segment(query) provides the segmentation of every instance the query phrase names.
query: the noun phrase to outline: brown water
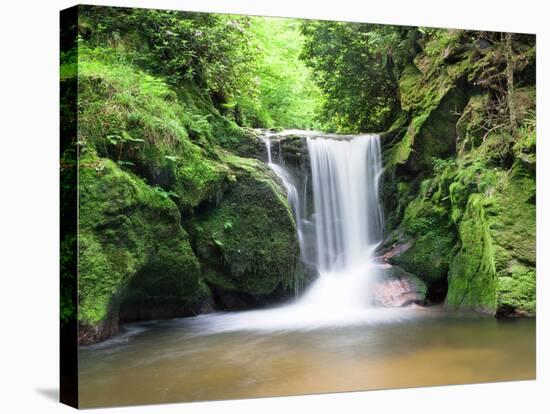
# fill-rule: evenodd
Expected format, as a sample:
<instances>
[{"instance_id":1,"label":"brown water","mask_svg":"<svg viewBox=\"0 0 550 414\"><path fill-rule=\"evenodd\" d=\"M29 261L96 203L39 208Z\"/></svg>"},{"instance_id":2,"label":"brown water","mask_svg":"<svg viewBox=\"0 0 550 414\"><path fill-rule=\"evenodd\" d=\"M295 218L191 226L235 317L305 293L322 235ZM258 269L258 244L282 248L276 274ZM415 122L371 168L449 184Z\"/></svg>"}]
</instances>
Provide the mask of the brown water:
<instances>
[{"instance_id":1,"label":"brown water","mask_svg":"<svg viewBox=\"0 0 550 414\"><path fill-rule=\"evenodd\" d=\"M228 332L217 332L204 328L209 326L209 318L189 318L128 325L120 335L102 344L80 349L80 385L81 407L89 407L272 396L485 382L535 379L535 320L502 320L476 315L452 315L436 309L425 310L409 310L406 317L384 322L357 324L345 327L329 327L307 330L247 330Z\"/></svg>"}]
</instances>

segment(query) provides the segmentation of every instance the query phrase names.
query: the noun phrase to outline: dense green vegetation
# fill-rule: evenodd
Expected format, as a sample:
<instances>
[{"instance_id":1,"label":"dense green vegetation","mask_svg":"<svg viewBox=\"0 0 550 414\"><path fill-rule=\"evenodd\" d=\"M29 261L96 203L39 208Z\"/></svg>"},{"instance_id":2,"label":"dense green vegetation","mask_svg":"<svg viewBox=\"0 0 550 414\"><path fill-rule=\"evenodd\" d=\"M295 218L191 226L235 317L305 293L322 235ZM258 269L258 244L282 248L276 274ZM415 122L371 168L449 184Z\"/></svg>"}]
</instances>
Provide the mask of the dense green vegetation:
<instances>
[{"instance_id":1,"label":"dense green vegetation","mask_svg":"<svg viewBox=\"0 0 550 414\"><path fill-rule=\"evenodd\" d=\"M448 289L442 289L446 305L451 308L472 309L500 315L535 314L535 137L534 38L530 36L459 31L438 31L426 38L424 48L403 71L400 78L402 112L386 136L385 162L388 170L385 185L385 199L388 216L387 227L391 231L387 243L406 243L413 246L404 253L393 258L393 262L418 275L437 290L448 283Z\"/></svg>"},{"instance_id":2,"label":"dense green vegetation","mask_svg":"<svg viewBox=\"0 0 550 414\"><path fill-rule=\"evenodd\" d=\"M408 247L390 260L425 283L432 301L444 301L449 308L474 309L502 315L535 314L535 53L533 36L466 31L104 7L80 6L77 38L63 39L61 74L62 131L71 136L78 115L77 137L62 143L62 169L71 170L78 150L80 198L79 249L79 319L82 344L98 341L116 332L118 320L193 314L215 309L249 308L287 297L304 281L296 266L299 254L294 221L282 187L262 161L263 147L255 128L304 128L346 133L382 131L385 169L382 197L386 213L387 236L383 248ZM70 231L62 235L62 262L72 262L76 240ZM68 320L76 314L69 292L62 292L62 319ZM75 181L62 180L63 194L75 194ZM300 157L300 148L290 145L293 158Z\"/></svg>"},{"instance_id":3,"label":"dense green vegetation","mask_svg":"<svg viewBox=\"0 0 550 414\"><path fill-rule=\"evenodd\" d=\"M195 88L208 96L218 111L241 126L260 127L288 127L310 128L318 125L314 118L315 110L322 98L321 93L311 78L311 72L299 57L304 39L300 32L300 22L289 19L274 19L227 15L204 14L154 10L89 7L81 9L80 32L85 44L97 53L108 54L123 65L133 64L162 77L173 87Z\"/></svg>"},{"instance_id":4,"label":"dense green vegetation","mask_svg":"<svg viewBox=\"0 0 550 414\"><path fill-rule=\"evenodd\" d=\"M345 133L376 132L387 130L399 107L398 81L399 73L406 61L412 57L416 49L415 40L421 33L415 29L404 27L319 21L321 22L303 22L303 30L306 40L302 54L307 63L313 70L317 82L325 94L325 98L320 115L324 129Z\"/></svg>"}]
</instances>

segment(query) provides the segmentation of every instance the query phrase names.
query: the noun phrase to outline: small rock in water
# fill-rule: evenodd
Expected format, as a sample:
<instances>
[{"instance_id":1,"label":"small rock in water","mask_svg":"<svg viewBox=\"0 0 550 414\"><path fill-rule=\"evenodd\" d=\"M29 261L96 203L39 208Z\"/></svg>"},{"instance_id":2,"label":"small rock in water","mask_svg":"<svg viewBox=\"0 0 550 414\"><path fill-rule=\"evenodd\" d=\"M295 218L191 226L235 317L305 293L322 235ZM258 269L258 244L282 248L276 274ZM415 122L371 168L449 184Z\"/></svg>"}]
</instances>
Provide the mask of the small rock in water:
<instances>
[{"instance_id":1,"label":"small rock in water","mask_svg":"<svg viewBox=\"0 0 550 414\"><path fill-rule=\"evenodd\" d=\"M382 277L373 287L374 302L377 306L392 307L401 307L413 305L423 305L426 299L427 287L419 278L412 274L405 271L397 266L391 266L387 264L380 265Z\"/></svg>"}]
</instances>

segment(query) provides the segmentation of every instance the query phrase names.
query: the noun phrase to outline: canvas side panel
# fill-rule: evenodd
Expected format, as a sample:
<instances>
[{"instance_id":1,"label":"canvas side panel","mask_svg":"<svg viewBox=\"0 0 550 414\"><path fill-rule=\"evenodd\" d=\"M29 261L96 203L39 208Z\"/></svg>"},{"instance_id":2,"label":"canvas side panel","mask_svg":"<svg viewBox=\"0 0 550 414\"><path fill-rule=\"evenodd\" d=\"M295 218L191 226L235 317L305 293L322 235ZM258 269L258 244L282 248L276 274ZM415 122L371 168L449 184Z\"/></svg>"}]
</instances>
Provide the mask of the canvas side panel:
<instances>
[{"instance_id":1,"label":"canvas side panel","mask_svg":"<svg viewBox=\"0 0 550 414\"><path fill-rule=\"evenodd\" d=\"M61 11L60 16L60 402L78 408L78 372L77 279L77 233L78 229L77 220L78 197L77 128L77 90L78 86L77 75L77 35L78 6Z\"/></svg>"}]
</instances>

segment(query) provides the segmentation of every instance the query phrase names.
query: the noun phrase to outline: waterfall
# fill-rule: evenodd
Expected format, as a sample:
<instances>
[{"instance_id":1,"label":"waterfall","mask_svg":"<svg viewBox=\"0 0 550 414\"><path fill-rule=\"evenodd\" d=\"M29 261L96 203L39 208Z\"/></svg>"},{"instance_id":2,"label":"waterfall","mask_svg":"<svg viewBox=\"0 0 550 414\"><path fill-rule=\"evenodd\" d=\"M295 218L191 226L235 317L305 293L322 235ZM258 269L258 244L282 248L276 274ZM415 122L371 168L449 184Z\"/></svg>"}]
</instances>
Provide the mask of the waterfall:
<instances>
[{"instance_id":1,"label":"waterfall","mask_svg":"<svg viewBox=\"0 0 550 414\"><path fill-rule=\"evenodd\" d=\"M314 212L312 219L315 233L313 239L316 244L316 266L319 273L319 278L296 304L333 308L337 306L343 308L361 308L367 306L370 300L369 285L376 277L376 268L372 262L372 253L382 237L383 219L381 205L379 199L379 181L382 170L380 140L378 135L362 135L349 138L307 137L307 146L311 167ZM273 162L271 148L271 139L265 139L268 164L281 180L287 191L288 199L296 219L298 239L302 253L307 247L304 240L304 220L301 216L300 201L296 187L284 166Z\"/></svg>"},{"instance_id":2,"label":"waterfall","mask_svg":"<svg viewBox=\"0 0 550 414\"><path fill-rule=\"evenodd\" d=\"M298 299L292 303L270 309L197 317L203 329L211 331L311 329L330 326L342 326L365 323L374 324L410 317L399 309L377 308L372 306L371 285L377 278L378 268L374 262L373 253L382 236L383 218L379 194L379 182L382 170L380 139L378 135L362 135L346 137L310 133L307 137L307 146L311 168L310 181L313 194L313 211L309 218L301 207L306 200L304 191L301 199L290 174L284 165L273 162L269 136L265 140L269 166L281 180L287 191L289 202L295 215L301 250L307 249L311 243L315 244L316 256L315 263L319 276ZM281 159L280 149L277 157Z\"/></svg>"},{"instance_id":3,"label":"waterfall","mask_svg":"<svg viewBox=\"0 0 550 414\"><path fill-rule=\"evenodd\" d=\"M378 181L382 170L379 137L375 135L363 135L350 140L322 139L308 139L308 147L311 163L317 238L318 266L321 272L341 270L349 270L368 259L369 252L382 238L382 211L378 196Z\"/></svg>"},{"instance_id":4,"label":"waterfall","mask_svg":"<svg viewBox=\"0 0 550 414\"><path fill-rule=\"evenodd\" d=\"M382 171L380 141L378 135L360 135L349 140L320 138L308 138L308 148L311 166L314 201L314 213L317 249L317 266L320 276L300 302L307 305L345 309L359 309L368 306L371 300L370 285L377 277L377 268L373 264L372 253L382 238L383 224L382 208L379 199L379 181Z\"/></svg>"}]
</instances>

